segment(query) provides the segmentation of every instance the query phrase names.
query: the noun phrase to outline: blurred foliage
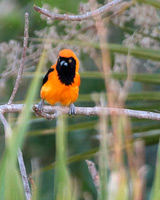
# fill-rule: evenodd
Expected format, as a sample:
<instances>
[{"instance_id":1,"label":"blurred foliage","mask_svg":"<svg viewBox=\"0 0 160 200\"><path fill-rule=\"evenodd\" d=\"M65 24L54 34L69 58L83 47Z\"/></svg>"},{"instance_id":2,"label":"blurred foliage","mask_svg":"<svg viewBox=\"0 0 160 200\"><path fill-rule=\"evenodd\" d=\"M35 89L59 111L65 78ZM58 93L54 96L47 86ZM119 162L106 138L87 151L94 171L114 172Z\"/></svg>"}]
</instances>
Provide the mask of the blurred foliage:
<instances>
[{"instance_id":1,"label":"blurred foliage","mask_svg":"<svg viewBox=\"0 0 160 200\"><path fill-rule=\"evenodd\" d=\"M104 178L108 178L109 173L103 171L103 165L108 165L104 159L100 160L97 155L100 146L102 157L104 152L105 147L99 141L98 117L88 116L76 116L58 120L62 127L56 127L56 120L50 121L35 116L28 111L20 125L17 122L17 114L10 113L6 115L10 125L16 130L15 138L9 145L5 145L3 127L0 123L0 155L1 159L0 174L0 183L4 182L5 177L7 188L12 187L11 192L7 194L3 194L3 188L1 184L0 192L0 196L8 195L12 195L12 191L16 191L16 185L21 185L21 182L17 165L9 156L12 155L16 156L16 150L23 142L23 154L28 174L37 179L39 190L38 199L43 200L48 200L53 199L53 191L57 182L63 181L62 188L65 190L64 182L67 186L67 190L74 189L73 199L98 199L97 193L86 164L84 160L88 158L94 160L100 171L103 178L101 183L103 187L106 185ZM49 33L49 28L54 26L61 38L44 38L49 40L48 44L53 48L73 45L76 50L80 48L79 52L81 63L81 77L80 95L76 105L79 106L94 106L100 104L99 99L101 93L105 93L104 76L97 64L100 54L98 41L92 41L92 39L84 40L80 40L77 35L73 35L65 40L65 36L68 34L66 26L70 29L75 28L80 31L83 26L81 23L72 27L72 23L62 24L59 22L50 23L40 18L40 14L33 11L33 4L40 6L44 4L49 4L51 8L59 8L59 13L78 13L79 4L87 1L61 0L48 1L28 0L7 1L3 0L4 5L10 5L11 8L5 13L0 13L0 42L8 42L14 39L22 44L24 20L24 13L29 11L30 21L30 45L34 44L33 51L28 52L28 56L38 52L37 56L34 62L29 58L27 62L27 67L24 73L24 77L16 97L16 103L26 103L26 95L31 81L36 79L41 82L44 73L36 75L36 67L42 51L43 38L36 35L34 31L39 31L43 30ZM132 19L124 24L117 25L115 21L111 21L109 25L109 43L108 47L110 51L113 71L112 78L122 87L127 77L127 67L122 68L117 72L115 68L117 54L133 56L135 58L130 62L136 69L132 75L132 85L126 100L126 108L159 112L159 101L160 97L159 88L160 78L159 71L160 52L154 42L147 48L134 40L128 44L123 43L126 33L133 38L136 32L143 38L148 38L159 44L160 38L155 34L154 36L138 25L135 26ZM156 177L154 183L156 189L152 189L155 170L156 155L160 132L160 128L159 121L138 119L132 118L131 123L133 136L132 141L142 139L145 143L147 172L146 177L146 199L148 200L152 190L153 199L157 199L159 178L159 159L157 162ZM18 66L17 62L14 72L7 77L6 81L1 76L1 92L0 96L1 100L1 105L7 103L13 87ZM28 98L33 98L34 94L36 100L29 101L28 108L31 104L39 101L39 92L41 84L36 87L36 91L33 92L33 84ZM7 62L4 55L0 55L0 64L2 72L7 66ZM142 2L159 9L159 1L142 0ZM53 64L51 59L43 64L45 70ZM18 198L23 200L23 189L21 188L15 194L19 194ZM34 170L33 163L37 160L40 169ZM90 49L95 49L97 57L91 55ZM11 50L14 56L17 53L11 48L4 54L9 54ZM123 195L121 191L125 191L125 179L122 185L122 189L119 194ZM111 124L111 120L108 120L108 131L112 130ZM56 160L62 168L54 169ZM101 188L101 194L106 195L104 188ZM62 195L57 187L56 195ZM63 149L63 143L67 143L67 148ZM67 130L65 130L63 122L67 124ZM16 60L21 58L19 53ZM99 199L103 199L103 196L99 195ZM97 1L103 4L105 1ZM130 47L130 43L134 43L134 45ZM68 200L71 194L67 194ZM88 47L87 51L82 51ZM13 59L10 64L14 64ZM1 2L0 8L3 8ZM5 199L11 199L9 196ZM17 199L16 195L13 199ZM57 138L54 137L57 133Z\"/></svg>"}]
</instances>

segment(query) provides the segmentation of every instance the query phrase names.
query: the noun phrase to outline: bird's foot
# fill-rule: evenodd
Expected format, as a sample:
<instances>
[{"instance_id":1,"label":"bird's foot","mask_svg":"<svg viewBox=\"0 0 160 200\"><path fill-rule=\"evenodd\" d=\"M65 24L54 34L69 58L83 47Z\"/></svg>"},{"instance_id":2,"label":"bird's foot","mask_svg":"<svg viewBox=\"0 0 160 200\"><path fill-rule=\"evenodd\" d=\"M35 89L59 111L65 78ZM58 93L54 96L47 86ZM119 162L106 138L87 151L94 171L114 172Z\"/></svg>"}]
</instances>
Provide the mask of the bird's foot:
<instances>
[{"instance_id":1,"label":"bird's foot","mask_svg":"<svg viewBox=\"0 0 160 200\"><path fill-rule=\"evenodd\" d=\"M73 103L71 103L70 106L69 111L69 115L75 115L76 113L75 107Z\"/></svg>"},{"instance_id":2,"label":"bird's foot","mask_svg":"<svg viewBox=\"0 0 160 200\"><path fill-rule=\"evenodd\" d=\"M44 105L44 100L41 100L38 105L37 107L38 111L42 112Z\"/></svg>"}]
</instances>

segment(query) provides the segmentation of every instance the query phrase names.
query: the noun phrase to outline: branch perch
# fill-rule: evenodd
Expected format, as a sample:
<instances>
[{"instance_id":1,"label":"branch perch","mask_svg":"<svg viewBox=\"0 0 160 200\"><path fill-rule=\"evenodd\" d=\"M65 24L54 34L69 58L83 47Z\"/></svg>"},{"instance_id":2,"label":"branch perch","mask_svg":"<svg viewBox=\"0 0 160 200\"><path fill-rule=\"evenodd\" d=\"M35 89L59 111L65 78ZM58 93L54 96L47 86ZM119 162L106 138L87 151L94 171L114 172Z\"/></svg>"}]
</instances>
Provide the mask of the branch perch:
<instances>
[{"instance_id":1,"label":"branch perch","mask_svg":"<svg viewBox=\"0 0 160 200\"><path fill-rule=\"evenodd\" d=\"M57 14L52 13L46 9L38 7L39 6L34 5L34 10L52 19L52 20L56 20L73 21L79 21L86 20L92 17L96 17L97 16L105 13L111 10L112 7L122 2L124 0L112 0L114 1L110 2L107 4L93 11L89 12L86 13L81 15L77 15Z\"/></svg>"},{"instance_id":2,"label":"branch perch","mask_svg":"<svg viewBox=\"0 0 160 200\"><path fill-rule=\"evenodd\" d=\"M158 120L160 120L160 113L156 113L147 111L141 111L128 109L110 108L104 107L100 107L94 106L96 107L75 107L77 115L97 116L98 116L102 113L103 113L107 115L126 115L132 117L143 119ZM33 108L34 112L40 116L48 119L54 119L60 114L68 114L69 110L69 108L68 107L56 106L44 106L43 112L38 112L37 109L37 105L34 105ZM5 113L12 113L21 112L25 105L23 104L12 104L10 105L6 104L4 105L0 105L0 112L4 114Z\"/></svg>"},{"instance_id":3,"label":"branch perch","mask_svg":"<svg viewBox=\"0 0 160 200\"><path fill-rule=\"evenodd\" d=\"M78 115L97 116L101 115L101 113L104 113L106 115L112 115L110 116L117 115L126 115L132 117L143 119L160 120L160 114L158 113L151 112L145 111L140 111L127 109L111 108L103 107L99 107L95 106L97 107L75 107L77 116ZM37 109L37 106L33 106L33 111L34 109L35 113L42 117L49 119L54 119L60 114L68 114L69 110L69 108L68 107L52 106L44 106L43 112L39 112ZM52 113L54 114L49 114Z\"/></svg>"}]
</instances>

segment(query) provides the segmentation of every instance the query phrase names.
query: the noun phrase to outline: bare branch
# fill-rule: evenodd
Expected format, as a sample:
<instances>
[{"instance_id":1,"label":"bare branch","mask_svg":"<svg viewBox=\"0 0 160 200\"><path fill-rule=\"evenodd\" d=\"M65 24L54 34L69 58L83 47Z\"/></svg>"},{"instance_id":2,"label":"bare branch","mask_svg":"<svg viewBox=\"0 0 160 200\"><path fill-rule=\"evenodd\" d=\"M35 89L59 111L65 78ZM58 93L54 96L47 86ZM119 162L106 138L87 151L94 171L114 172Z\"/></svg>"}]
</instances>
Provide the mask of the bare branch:
<instances>
[{"instance_id":1,"label":"bare branch","mask_svg":"<svg viewBox=\"0 0 160 200\"><path fill-rule=\"evenodd\" d=\"M112 7L122 2L124 0L112 0L114 1L110 2L107 4L93 11L89 12L86 13L81 15L77 15L57 14L52 13L46 9L41 8L35 5L34 6L34 10L52 19L52 20L56 20L73 21L79 21L86 20L92 17L95 17L101 14L103 14L111 10Z\"/></svg>"},{"instance_id":2,"label":"bare branch","mask_svg":"<svg viewBox=\"0 0 160 200\"><path fill-rule=\"evenodd\" d=\"M158 113L151 112L147 111L142 111L126 109L110 108L104 107L100 107L94 106L96 107L75 107L76 111L76 114L79 115L96 116L96 115L98 116L102 113L104 113L106 115L126 115L132 117L143 119L160 120L160 114ZM44 117L46 113L53 113L55 114L51 114L49 118L49 114L47 115L47 119L54 119L57 115L62 114L68 114L69 110L69 108L68 107L52 106L44 106L44 109L40 116ZM35 106L34 105L33 110L36 110L37 108L37 106Z\"/></svg>"},{"instance_id":3,"label":"bare branch","mask_svg":"<svg viewBox=\"0 0 160 200\"><path fill-rule=\"evenodd\" d=\"M19 148L18 155L18 161L21 174L22 180L24 187L25 194L26 198L26 200L31 200L31 193L29 185L28 180L27 174L24 162L22 153L20 149Z\"/></svg>"},{"instance_id":4,"label":"bare branch","mask_svg":"<svg viewBox=\"0 0 160 200\"><path fill-rule=\"evenodd\" d=\"M160 113L156 113L147 111L142 111L127 109L112 108L102 107L94 106L96 107L75 107L77 115L95 116L99 116L102 112L103 113L106 115L123 115L137 118L144 119L156 120L160 120ZM54 119L57 115L62 114L68 114L69 110L69 108L68 107L54 106L44 106L43 112L38 112L38 115L48 119ZM25 105L23 104L13 104L9 105L8 104L4 105L0 105L0 112L3 113L12 113L21 112ZM33 109L37 114L37 105L35 105L34 104ZM47 117L44 116L47 115Z\"/></svg>"},{"instance_id":5,"label":"bare branch","mask_svg":"<svg viewBox=\"0 0 160 200\"><path fill-rule=\"evenodd\" d=\"M99 175L96 169L94 162L93 162L89 160L85 160L87 164L88 168L89 171L91 175L95 186L98 192L99 186Z\"/></svg>"},{"instance_id":6,"label":"bare branch","mask_svg":"<svg viewBox=\"0 0 160 200\"><path fill-rule=\"evenodd\" d=\"M6 104L4 105L0 105L0 112L4 114L5 113L12 113L21 112L24 106L24 104L12 104L8 105L10 104Z\"/></svg>"},{"instance_id":7,"label":"bare branch","mask_svg":"<svg viewBox=\"0 0 160 200\"><path fill-rule=\"evenodd\" d=\"M29 26L28 13L25 13L25 24L24 37L23 46L22 57L20 65L18 72L17 78L14 86L13 91L10 98L8 102L8 104L12 104L12 103L14 99L20 84L21 78L22 80L22 75L24 67L25 59L26 59L26 55L28 40L28 28Z\"/></svg>"},{"instance_id":8,"label":"bare branch","mask_svg":"<svg viewBox=\"0 0 160 200\"><path fill-rule=\"evenodd\" d=\"M102 113L106 115L112 115L110 116L118 115L122 115L139 118L141 119L145 119L160 120L160 114L152 112L144 111L140 111L127 109L111 108L104 107L100 107L94 106L96 107L75 107L77 116L78 115L97 116L101 115ZM47 115L46 119L54 119L57 115L62 114L68 114L69 110L69 108L68 107L52 106L44 106L44 108L43 112L39 113L41 115L39 116L45 117L45 113L49 113L55 113L50 115L48 114ZM37 106L34 106L33 109L36 113L37 109Z\"/></svg>"},{"instance_id":9,"label":"bare branch","mask_svg":"<svg viewBox=\"0 0 160 200\"><path fill-rule=\"evenodd\" d=\"M24 190L26 198L26 200L31 200L31 194L29 185L27 176L26 169L25 167L23 158L21 150L19 148L18 155L18 161L21 174L22 180L24 186ZM6 138L11 137L12 133L12 130L9 124L2 113L1 111L0 113L0 119L4 126L5 132L5 136Z\"/></svg>"}]
</instances>

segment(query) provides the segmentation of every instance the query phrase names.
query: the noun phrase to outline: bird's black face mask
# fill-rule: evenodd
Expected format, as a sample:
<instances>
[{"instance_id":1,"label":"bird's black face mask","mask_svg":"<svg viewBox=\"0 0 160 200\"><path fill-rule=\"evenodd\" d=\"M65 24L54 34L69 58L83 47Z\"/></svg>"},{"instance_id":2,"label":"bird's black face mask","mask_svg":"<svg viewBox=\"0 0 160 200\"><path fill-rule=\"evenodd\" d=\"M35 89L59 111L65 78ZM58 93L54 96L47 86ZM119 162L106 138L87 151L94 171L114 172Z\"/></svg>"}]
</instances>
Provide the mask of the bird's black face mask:
<instances>
[{"instance_id":1,"label":"bird's black face mask","mask_svg":"<svg viewBox=\"0 0 160 200\"><path fill-rule=\"evenodd\" d=\"M76 61L73 57L67 58L63 57L59 57L57 63L56 69L58 74L59 80L60 80L62 84L68 85L72 85L70 84L74 83L75 72L76 68Z\"/></svg>"}]
</instances>

